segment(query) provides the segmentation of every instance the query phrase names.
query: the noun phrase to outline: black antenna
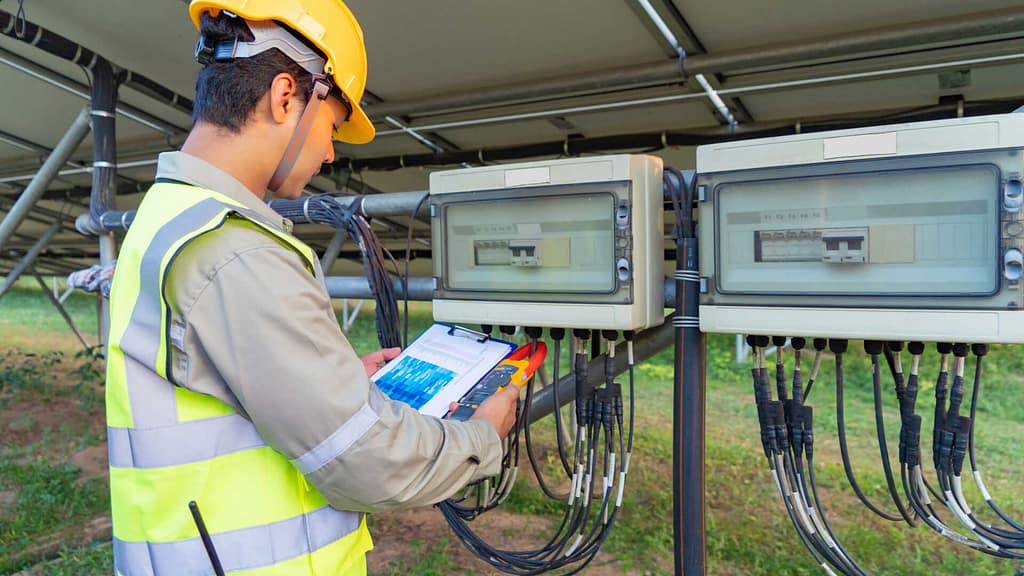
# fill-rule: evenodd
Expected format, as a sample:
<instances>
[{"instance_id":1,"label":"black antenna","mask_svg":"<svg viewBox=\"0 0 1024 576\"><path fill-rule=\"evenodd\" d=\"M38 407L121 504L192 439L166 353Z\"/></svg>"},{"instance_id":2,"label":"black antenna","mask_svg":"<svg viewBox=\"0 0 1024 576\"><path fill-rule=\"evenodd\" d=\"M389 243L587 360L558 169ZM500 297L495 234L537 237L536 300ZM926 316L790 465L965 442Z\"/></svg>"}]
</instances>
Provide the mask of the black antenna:
<instances>
[{"instance_id":1,"label":"black antenna","mask_svg":"<svg viewBox=\"0 0 1024 576\"><path fill-rule=\"evenodd\" d=\"M215 549L211 538L199 511L197 503L191 500L188 504L189 508L205 548L215 572L216 576L224 576L224 572Z\"/></svg>"}]
</instances>

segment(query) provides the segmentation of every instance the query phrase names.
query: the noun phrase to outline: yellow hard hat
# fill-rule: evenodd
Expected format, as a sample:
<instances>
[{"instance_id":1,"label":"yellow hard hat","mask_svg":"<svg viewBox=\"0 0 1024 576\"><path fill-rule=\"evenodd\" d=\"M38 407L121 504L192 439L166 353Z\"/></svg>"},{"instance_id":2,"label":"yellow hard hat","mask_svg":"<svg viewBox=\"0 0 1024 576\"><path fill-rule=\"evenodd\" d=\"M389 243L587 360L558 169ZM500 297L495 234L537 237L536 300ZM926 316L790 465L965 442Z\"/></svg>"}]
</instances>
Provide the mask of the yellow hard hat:
<instances>
[{"instance_id":1,"label":"yellow hard hat","mask_svg":"<svg viewBox=\"0 0 1024 576\"><path fill-rule=\"evenodd\" d=\"M208 13L216 17L223 9L249 21L276 21L284 24L316 46L326 57L324 72L347 99L352 109L351 117L334 132L334 138L345 143L361 144L371 141L375 135L375 127L360 106L366 83L367 63L362 30L354 16L342 0L191 0L188 11L195 26L199 29L201 14Z\"/></svg>"}]
</instances>

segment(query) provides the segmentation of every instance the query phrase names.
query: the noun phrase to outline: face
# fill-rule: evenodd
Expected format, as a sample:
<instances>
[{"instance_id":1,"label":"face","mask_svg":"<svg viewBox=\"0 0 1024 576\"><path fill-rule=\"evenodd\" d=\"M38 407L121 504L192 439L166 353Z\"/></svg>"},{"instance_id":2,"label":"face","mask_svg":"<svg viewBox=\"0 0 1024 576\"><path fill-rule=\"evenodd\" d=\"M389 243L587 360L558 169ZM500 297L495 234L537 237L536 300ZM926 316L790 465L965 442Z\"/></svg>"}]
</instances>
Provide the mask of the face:
<instances>
[{"instance_id":1,"label":"face","mask_svg":"<svg viewBox=\"0 0 1024 576\"><path fill-rule=\"evenodd\" d=\"M344 104L332 95L319 104L315 118L294 166L275 196L281 198L298 198L308 183L320 170L322 165L333 161L335 157L332 134L341 124L347 120L348 112Z\"/></svg>"}]
</instances>

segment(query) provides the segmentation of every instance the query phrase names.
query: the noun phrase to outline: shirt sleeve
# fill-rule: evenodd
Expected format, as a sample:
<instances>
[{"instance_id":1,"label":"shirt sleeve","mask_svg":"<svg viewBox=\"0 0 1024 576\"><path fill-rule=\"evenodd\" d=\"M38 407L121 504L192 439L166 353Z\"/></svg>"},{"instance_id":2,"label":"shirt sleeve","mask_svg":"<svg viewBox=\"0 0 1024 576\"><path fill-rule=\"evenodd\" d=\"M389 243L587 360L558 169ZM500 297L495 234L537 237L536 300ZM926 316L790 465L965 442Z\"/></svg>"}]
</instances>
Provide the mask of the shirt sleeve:
<instances>
[{"instance_id":1,"label":"shirt sleeve","mask_svg":"<svg viewBox=\"0 0 1024 576\"><path fill-rule=\"evenodd\" d=\"M326 290L305 268L299 256L278 244L250 248L219 264L187 314L189 356L202 358L230 389L228 403L240 406L268 444L286 456L336 508L370 512L432 504L447 498L473 480L499 473L503 445L492 425L483 421L451 422L424 415L402 403L389 400L367 377L361 361L339 328Z\"/></svg>"}]
</instances>

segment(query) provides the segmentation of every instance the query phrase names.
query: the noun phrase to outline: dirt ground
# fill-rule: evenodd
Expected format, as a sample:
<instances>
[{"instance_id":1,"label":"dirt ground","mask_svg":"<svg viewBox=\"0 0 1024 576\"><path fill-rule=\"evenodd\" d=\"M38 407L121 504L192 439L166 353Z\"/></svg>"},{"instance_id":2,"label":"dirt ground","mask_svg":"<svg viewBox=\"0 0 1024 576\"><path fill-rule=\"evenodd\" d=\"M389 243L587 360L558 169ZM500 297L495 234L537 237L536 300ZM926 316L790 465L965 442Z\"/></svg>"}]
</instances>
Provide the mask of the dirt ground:
<instances>
[{"instance_id":1,"label":"dirt ground","mask_svg":"<svg viewBox=\"0 0 1024 576\"><path fill-rule=\"evenodd\" d=\"M411 545L422 542L422 548L435 549L443 539L447 538L449 542L447 555L460 570L471 570L475 576L504 574L482 561L478 560L458 542L439 511L432 508L422 508L403 512L377 513L374 517L374 536L375 550L368 555L368 569L372 572L388 572L392 563L411 560ZM473 522L473 527L484 539L505 549L514 550L535 548L546 541L549 536L549 521L544 518L523 514L511 514L498 509L491 511ZM610 576L623 574L623 570L617 561L605 551L601 551L585 572L589 576Z\"/></svg>"},{"instance_id":2,"label":"dirt ground","mask_svg":"<svg viewBox=\"0 0 1024 576\"><path fill-rule=\"evenodd\" d=\"M108 477L106 441L82 448L74 441L89 433L102 437L102 407L93 406L87 412L79 399L61 396L33 396L13 399L0 412L0 434L6 447L35 445L32 456L54 462L67 462L81 469L80 483L96 477ZM447 556L460 573L467 570L478 576L502 574L476 558L459 543L439 511L430 506L408 511L373 514L372 527L375 548L368 556L368 569L374 573L392 573L402 566L414 565L430 552L436 550L447 540ZM485 540L510 550L534 548L546 541L553 527L546 518L524 514L510 514L499 509L491 511L474 521L472 525ZM597 576L610 576L624 573L621 566L610 554L602 551L588 567L585 574ZM101 517L93 520L97 528L92 534L109 534L109 519ZM0 491L0 511L18 496L15 490ZM39 442L57 430L64 431L55 442Z\"/></svg>"}]
</instances>

